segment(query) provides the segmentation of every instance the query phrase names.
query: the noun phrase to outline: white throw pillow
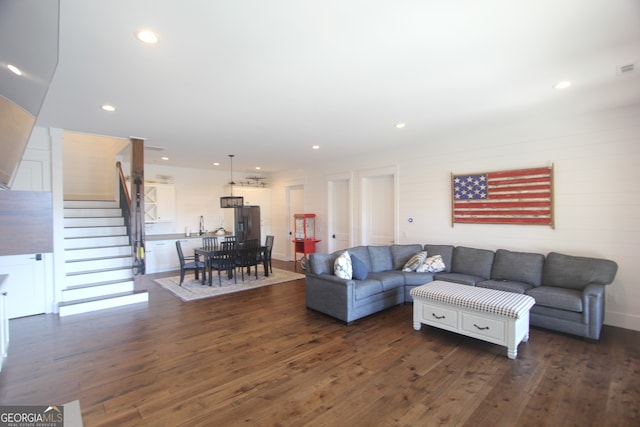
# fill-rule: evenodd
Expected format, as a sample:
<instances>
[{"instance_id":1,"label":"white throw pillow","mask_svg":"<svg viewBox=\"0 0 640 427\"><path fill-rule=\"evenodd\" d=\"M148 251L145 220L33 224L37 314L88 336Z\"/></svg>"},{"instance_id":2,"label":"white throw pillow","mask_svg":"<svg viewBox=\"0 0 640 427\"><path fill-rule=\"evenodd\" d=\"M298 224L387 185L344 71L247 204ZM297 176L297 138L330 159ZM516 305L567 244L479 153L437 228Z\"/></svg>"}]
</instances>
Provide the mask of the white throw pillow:
<instances>
[{"instance_id":1,"label":"white throw pillow","mask_svg":"<svg viewBox=\"0 0 640 427\"><path fill-rule=\"evenodd\" d=\"M352 264L351 259L349 254L346 250L335 260L334 265L334 275L340 278L348 280L352 280Z\"/></svg>"},{"instance_id":2,"label":"white throw pillow","mask_svg":"<svg viewBox=\"0 0 640 427\"><path fill-rule=\"evenodd\" d=\"M410 258L405 264L402 269L402 271L409 272L414 271L418 268L423 264L427 257L427 251L421 251Z\"/></svg>"},{"instance_id":3,"label":"white throw pillow","mask_svg":"<svg viewBox=\"0 0 640 427\"><path fill-rule=\"evenodd\" d=\"M429 272L433 273L445 271L446 267L441 255L435 255L427 258L421 266L416 269L417 272Z\"/></svg>"}]
</instances>

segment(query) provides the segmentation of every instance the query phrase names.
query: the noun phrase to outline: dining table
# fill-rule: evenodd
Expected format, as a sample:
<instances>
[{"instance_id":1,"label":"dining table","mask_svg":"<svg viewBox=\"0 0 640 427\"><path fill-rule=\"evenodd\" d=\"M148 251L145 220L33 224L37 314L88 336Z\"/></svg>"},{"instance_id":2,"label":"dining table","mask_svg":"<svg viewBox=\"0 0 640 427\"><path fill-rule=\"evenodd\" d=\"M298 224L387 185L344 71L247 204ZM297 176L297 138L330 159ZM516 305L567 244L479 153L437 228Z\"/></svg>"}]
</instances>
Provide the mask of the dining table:
<instances>
[{"instance_id":1,"label":"dining table","mask_svg":"<svg viewBox=\"0 0 640 427\"><path fill-rule=\"evenodd\" d=\"M207 248L203 247L194 249L194 254L196 257L201 256L204 258L205 266L205 273L202 278L202 284L205 285L207 272L209 277L208 281L210 286L212 285L212 277L211 258L223 250L219 246L211 248ZM260 256L263 265L265 278L269 276L268 261L267 257L268 251L268 246L262 245L255 248ZM241 243L235 248L236 258L242 257L242 251L247 250ZM233 278L232 271L229 278Z\"/></svg>"}]
</instances>

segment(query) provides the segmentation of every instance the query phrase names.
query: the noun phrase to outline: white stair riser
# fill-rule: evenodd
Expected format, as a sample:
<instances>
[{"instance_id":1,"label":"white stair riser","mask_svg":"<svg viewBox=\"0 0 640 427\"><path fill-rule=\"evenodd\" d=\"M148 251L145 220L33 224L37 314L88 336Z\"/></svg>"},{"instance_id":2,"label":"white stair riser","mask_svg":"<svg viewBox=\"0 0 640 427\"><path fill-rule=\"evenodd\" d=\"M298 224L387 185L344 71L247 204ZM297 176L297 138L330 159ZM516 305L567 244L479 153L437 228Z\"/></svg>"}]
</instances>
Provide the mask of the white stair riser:
<instances>
[{"instance_id":1,"label":"white stair riser","mask_svg":"<svg viewBox=\"0 0 640 427\"><path fill-rule=\"evenodd\" d=\"M119 297L70 305L60 306L59 311L60 317L88 312L121 306L148 301L148 293L146 292Z\"/></svg>"},{"instance_id":2,"label":"white stair riser","mask_svg":"<svg viewBox=\"0 0 640 427\"><path fill-rule=\"evenodd\" d=\"M126 235L127 231L125 226L120 226L118 227L92 227L70 228L65 228L64 233L64 238L87 237L119 236Z\"/></svg>"},{"instance_id":3,"label":"white stair riser","mask_svg":"<svg viewBox=\"0 0 640 427\"><path fill-rule=\"evenodd\" d=\"M109 226L125 226L124 218L120 217L83 217L79 218L64 218L64 228L79 227L86 227Z\"/></svg>"},{"instance_id":4,"label":"white stair riser","mask_svg":"<svg viewBox=\"0 0 640 427\"><path fill-rule=\"evenodd\" d=\"M119 202L111 200L112 201L90 200L64 200L64 208L120 208Z\"/></svg>"},{"instance_id":5,"label":"white stair riser","mask_svg":"<svg viewBox=\"0 0 640 427\"><path fill-rule=\"evenodd\" d=\"M80 249L71 249L65 251L65 261L69 261L99 258L101 257L132 256L132 248L128 245L121 245L123 246L103 247Z\"/></svg>"},{"instance_id":6,"label":"white stair riser","mask_svg":"<svg viewBox=\"0 0 640 427\"><path fill-rule=\"evenodd\" d=\"M90 217L122 217L121 209L68 209L64 208L64 218Z\"/></svg>"},{"instance_id":7,"label":"white stair riser","mask_svg":"<svg viewBox=\"0 0 640 427\"><path fill-rule=\"evenodd\" d=\"M100 272L96 272L83 274L69 275L65 277L65 287L85 285L95 283L110 281L125 280L129 280L133 277L133 273L132 269L123 269L119 270Z\"/></svg>"},{"instance_id":8,"label":"white stair riser","mask_svg":"<svg viewBox=\"0 0 640 427\"><path fill-rule=\"evenodd\" d=\"M113 268L131 268L133 261L133 255L128 257L108 258L83 261L69 262L65 263L65 271L67 274L74 273Z\"/></svg>"},{"instance_id":9,"label":"white stair riser","mask_svg":"<svg viewBox=\"0 0 640 427\"><path fill-rule=\"evenodd\" d=\"M87 238L83 238L65 239L64 241L65 249L88 248L100 247L105 246L114 246L129 245L129 238L126 236L118 236L114 237L107 237Z\"/></svg>"},{"instance_id":10,"label":"white stair riser","mask_svg":"<svg viewBox=\"0 0 640 427\"><path fill-rule=\"evenodd\" d=\"M66 289L62 291L62 301L66 302L71 301L84 299L104 296L127 292L132 292L134 289L134 281L126 281L110 284L87 287Z\"/></svg>"}]
</instances>

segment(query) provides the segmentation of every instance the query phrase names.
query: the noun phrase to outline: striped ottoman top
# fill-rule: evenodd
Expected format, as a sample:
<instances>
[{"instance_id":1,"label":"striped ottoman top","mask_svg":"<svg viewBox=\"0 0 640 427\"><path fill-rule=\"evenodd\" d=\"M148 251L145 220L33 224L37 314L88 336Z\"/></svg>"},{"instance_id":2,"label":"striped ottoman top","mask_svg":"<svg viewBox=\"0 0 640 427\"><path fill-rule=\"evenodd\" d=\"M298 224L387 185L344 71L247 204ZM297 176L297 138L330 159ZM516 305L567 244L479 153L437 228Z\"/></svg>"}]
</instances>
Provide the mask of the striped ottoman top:
<instances>
[{"instance_id":1,"label":"striped ottoman top","mask_svg":"<svg viewBox=\"0 0 640 427\"><path fill-rule=\"evenodd\" d=\"M518 319L523 315L528 312L535 303L535 299L531 296L485 288L480 288L472 286L436 280L427 284L413 288L410 292L412 297L450 304L456 306Z\"/></svg>"}]
</instances>

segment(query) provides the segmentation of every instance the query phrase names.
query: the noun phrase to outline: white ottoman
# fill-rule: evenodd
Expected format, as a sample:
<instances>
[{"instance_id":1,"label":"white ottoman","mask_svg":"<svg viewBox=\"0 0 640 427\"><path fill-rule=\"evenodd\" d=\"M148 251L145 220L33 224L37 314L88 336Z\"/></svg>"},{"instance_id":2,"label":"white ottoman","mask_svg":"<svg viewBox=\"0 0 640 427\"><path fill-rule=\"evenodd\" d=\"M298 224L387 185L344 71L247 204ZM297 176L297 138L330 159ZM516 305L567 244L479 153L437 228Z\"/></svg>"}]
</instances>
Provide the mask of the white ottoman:
<instances>
[{"instance_id":1,"label":"white ottoman","mask_svg":"<svg viewBox=\"0 0 640 427\"><path fill-rule=\"evenodd\" d=\"M529 310L535 303L534 298L526 295L441 281L434 281L427 284L414 288L410 292L414 300L413 313L413 326L415 330L420 330L422 324L433 326L507 347L507 354L510 359L515 359L517 355L517 347L520 342L527 342L529 335Z\"/></svg>"}]
</instances>

